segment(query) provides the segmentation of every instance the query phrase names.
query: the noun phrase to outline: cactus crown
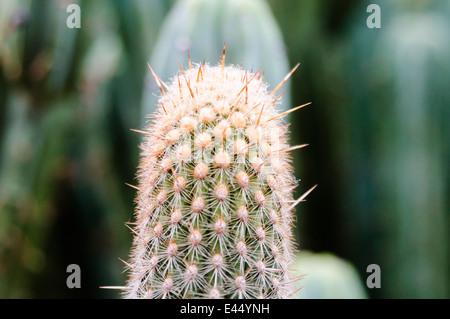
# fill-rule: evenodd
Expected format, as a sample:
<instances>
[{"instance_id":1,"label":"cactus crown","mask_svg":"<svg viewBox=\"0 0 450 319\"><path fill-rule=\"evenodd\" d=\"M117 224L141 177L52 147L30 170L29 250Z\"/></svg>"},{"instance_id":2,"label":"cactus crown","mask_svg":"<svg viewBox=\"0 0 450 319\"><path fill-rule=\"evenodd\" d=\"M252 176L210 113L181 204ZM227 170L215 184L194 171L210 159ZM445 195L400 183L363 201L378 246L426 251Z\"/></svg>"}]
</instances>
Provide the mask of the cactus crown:
<instances>
[{"instance_id":1,"label":"cactus crown","mask_svg":"<svg viewBox=\"0 0 450 319\"><path fill-rule=\"evenodd\" d=\"M221 64L214 66L204 64L192 65L189 60L189 70L183 70L166 85L152 72L161 90L158 109L152 122L142 132L144 136L138 179L136 203L136 221L133 225L134 239L130 261L126 263L130 275L123 293L125 298L287 298L291 293L288 266L292 260L294 240L292 236L293 208L297 202L292 200L292 192L296 185L287 151L294 149L287 144L287 125L282 124L282 114L276 113L275 106L279 100L275 93L287 78L273 91L269 93L259 71L252 73L233 66L225 66L224 57Z\"/></svg>"}]
</instances>

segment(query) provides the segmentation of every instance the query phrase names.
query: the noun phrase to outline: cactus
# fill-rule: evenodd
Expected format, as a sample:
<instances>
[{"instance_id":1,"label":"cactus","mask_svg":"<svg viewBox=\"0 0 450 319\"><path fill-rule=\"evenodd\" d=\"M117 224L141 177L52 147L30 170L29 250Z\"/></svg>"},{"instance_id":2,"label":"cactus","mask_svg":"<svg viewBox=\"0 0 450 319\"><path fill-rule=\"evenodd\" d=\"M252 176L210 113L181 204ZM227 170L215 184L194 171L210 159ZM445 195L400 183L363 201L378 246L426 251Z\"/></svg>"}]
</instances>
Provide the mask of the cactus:
<instances>
[{"instance_id":1,"label":"cactus","mask_svg":"<svg viewBox=\"0 0 450 319\"><path fill-rule=\"evenodd\" d=\"M347 204L349 214L347 221L350 235L361 239L352 249L359 256L362 270L366 267L368 260L375 260L383 270L383 282L395 283L385 289L375 289L374 293L378 293L387 298L449 298L450 265L448 240L450 203L449 199L449 153L450 91L446 88L450 80L450 39L447 35L450 31L448 1L423 2L405 1L394 2L384 1L383 11L390 14L383 17L383 32L368 32L367 28L357 23L353 25L348 52L342 65L350 61L352 66L347 69L349 97L345 112L350 117L342 120L345 126L339 147L343 161L340 166L346 177L344 182L347 186L341 196ZM357 165L352 161L354 157L358 159Z\"/></svg>"},{"instance_id":2,"label":"cactus","mask_svg":"<svg viewBox=\"0 0 450 319\"><path fill-rule=\"evenodd\" d=\"M349 261L329 252L321 252L319 253L303 250L295 256L292 268L300 271L306 275L299 284L293 284L298 288L304 288L298 290L294 297L301 299L367 299L368 295L362 279L354 265Z\"/></svg>"},{"instance_id":3,"label":"cactus","mask_svg":"<svg viewBox=\"0 0 450 319\"><path fill-rule=\"evenodd\" d=\"M66 25L68 3L54 0L20 1L0 1L0 234L0 298L43 298L76 296L97 297L98 290L92 280L121 279L121 267L108 268L116 258L118 250L127 252L127 231L118 234L116 228L131 209L132 192L124 192L118 181L133 175L137 156L123 150L129 147L134 150L138 142L138 137L129 135L129 127L136 126L139 110L144 71L141 67L149 53L168 5L166 0L143 1L137 0L116 1L112 4L102 1L70 1L82 7L82 29L69 29ZM62 270L75 260L84 266L83 290L69 290L63 284L66 275ZM67 233L75 226L87 242L94 240L96 245L84 244ZM62 246L71 255L68 261L60 251ZM79 242L76 246L68 247L67 238L70 243ZM64 236L58 232L65 228ZM84 264L80 256L90 263ZM116 234L113 239L109 234Z\"/></svg>"},{"instance_id":4,"label":"cactus","mask_svg":"<svg viewBox=\"0 0 450 319\"><path fill-rule=\"evenodd\" d=\"M125 262L129 277L123 293L123 298L287 298L293 294L291 283L295 280L287 270L293 258L294 242L292 235L293 209L310 191L297 200L292 200L292 192L296 185L288 152L307 145L290 147L287 143L287 126L283 124L283 116L303 106L278 114L275 107L280 102L276 92L292 73L295 67L273 91L269 92L260 72L251 73L235 66L225 66L225 47L221 64L212 67L206 63L194 65L189 61L189 70L183 70L166 85L150 69L161 91L154 120L141 132L144 137L138 176L136 204L136 220L130 228L135 235L129 261Z\"/></svg>"},{"instance_id":5,"label":"cactus","mask_svg":"<svg viewBox=\"0 0 450 319\"><path fill-rule=\"evenodd\" d=\"M187 64L188 51L191 58L196 61L216 61L221 55L221 46L225 40L227 46L227 62L233 64L242 64L243 68L256 70L263 65L264 78L270 87L277 85L289 71L289 64L285 44L277 22L274 17L266 1L256 0L224 0L220 1L202 0L177 0L174 4L161 26L160 32L154 48L151 53L150 62L158 76L164 81L168 80L177 70L177 64L172 62L181 61L183 68ZM146 85L149 89L143 90L142 119L146 115L154 112L157 101L152 93L158 88L154 86L154 82L149 73ZM278 106L278 110L285 111L290 104L290 83L286 83L282 102Z\"/></svg>"}]
</instances>

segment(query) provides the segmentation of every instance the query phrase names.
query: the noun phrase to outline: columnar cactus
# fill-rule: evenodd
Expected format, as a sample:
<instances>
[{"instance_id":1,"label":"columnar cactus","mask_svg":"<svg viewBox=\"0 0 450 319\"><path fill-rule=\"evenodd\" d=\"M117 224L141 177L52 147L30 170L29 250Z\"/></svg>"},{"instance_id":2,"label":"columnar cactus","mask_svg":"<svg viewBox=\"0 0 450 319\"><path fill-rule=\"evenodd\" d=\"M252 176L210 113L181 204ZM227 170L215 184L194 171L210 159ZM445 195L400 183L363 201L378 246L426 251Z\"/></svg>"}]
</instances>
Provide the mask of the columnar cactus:
<instances>
[{"instance_id":1,"label":"columnar cactus","mask_svg":"<svg viewBox=\"0 0 450 319\"><path fill-rule=\"evenodd\" d=\"M165 81L178 71L178 65L172 61L186 61L188 49L192 59L196 61L202 60L213 61L220 55L223 42L227 42L227 62L238 65L242 65L245 70L254 67L264 66L264 78L266 83L275 86L280 82L289 71L289 63L286 46L279 26L266 0L222 0L218 1L204 0L179 0L174 2L172 7L160 27L160 31L157 40L151 50L150 63L160 78ZM149 73L145 83L147 88L143 93L142 109L143 119L146 115L154 112L157 101L153 93L157 88L152 77ZM284 91L282 103L277 104L278 111L286 111L290 103L290 83L286 83L283 87Z\"/></svg>"},{"instance_id":2,"label":"columnar cactus","mask_svg":"<svg viewBox=\"0 0 450 319\"><path fill-rule=\"evenodd\" d=\"M276 93L292 72L273 91L269 92L260 72L253 73L234 66L225 66L225 52L221 62L215 66L204 64L193 65L189 61L189 69L182 71L166 85L152 72L161 90L158 108L151 123L141 132L144 136L138 179L136 206L136 222L129 228L135 233L130 261L124 263L129 271L129 278L123 294L124 298L287 298L293 293L290 283L295 279L287 272L293 256L292 211L295 205L303 199L293 200L292 193L296 185L288 152L306 145L290 147L287 142L287 126L283 122L282 116L302 106L280 114L274 109L280 97Z\"/></svg>"}]
</instances>

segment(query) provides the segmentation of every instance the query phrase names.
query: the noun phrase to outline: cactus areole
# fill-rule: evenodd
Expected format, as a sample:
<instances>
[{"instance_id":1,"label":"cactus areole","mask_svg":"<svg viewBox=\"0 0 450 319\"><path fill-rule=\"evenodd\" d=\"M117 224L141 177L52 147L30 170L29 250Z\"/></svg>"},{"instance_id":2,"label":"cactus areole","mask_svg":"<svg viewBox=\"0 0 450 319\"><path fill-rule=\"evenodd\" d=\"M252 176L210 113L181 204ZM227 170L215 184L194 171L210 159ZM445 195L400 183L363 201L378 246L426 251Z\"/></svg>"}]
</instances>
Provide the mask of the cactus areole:
<instances>
[{"instance_id":1,"label":"cactus areole","mask_svg":"<svg viewBox=\"0 0 450 319\"><path fill-rule=\"evenodd\" d=\"M143 131L142 153L139 166L135 216L136 220L130 225L134 238L129 260L125 262L129 277L123 291L123 298L287 298L293 294L291 284L296 277L287 270L293 258L294 240L292 231L294 206L304 198L293 200L292 193L296 185L288 152L306 145L290 147L287 140L287 127L282 117L291 111L280 114L275 111L280 95L275 94L295 69L274 90L269 91L259 71L253 73L234 66L225 66L225 52L221 62L215 66L204 64L193 65L189 60L189 68L181 71L166 85L151 71L161 91L158 108L151 122Z\"/></svg>"}]
</instances>

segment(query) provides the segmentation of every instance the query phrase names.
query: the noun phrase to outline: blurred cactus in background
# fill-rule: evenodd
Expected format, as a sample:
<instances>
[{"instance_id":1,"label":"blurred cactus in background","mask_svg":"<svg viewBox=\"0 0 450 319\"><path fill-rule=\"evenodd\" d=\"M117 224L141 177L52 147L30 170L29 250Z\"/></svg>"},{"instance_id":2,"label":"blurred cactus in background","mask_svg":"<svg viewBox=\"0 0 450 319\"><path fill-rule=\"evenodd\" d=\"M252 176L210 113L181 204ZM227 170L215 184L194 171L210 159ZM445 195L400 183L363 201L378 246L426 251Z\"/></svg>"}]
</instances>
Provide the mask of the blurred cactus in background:
<instances>
[{"instance_id":1,"label":"blurred cactus in background","mask_svg":"<svg viewBox=\"0 0 450 319\"><path fill-rule=\"evenodd\" d=\"M293 128L294 134L314 145L296 169L306 180L313 174L320 187L316 195L322 201L316 203L314 195L298 215L300 228L300 246L316 251L331 251L353 262L361 275L365 273L367 265L375 263L381 267L382 288L367 291L373 297L396 298L446 298L450 297L449 222L449 147L450 98L449 89L449 8L448 1L376 1L381 10L381 29L369 29L366 23L369 14L366 10L371 1L352 2L336 5L323 1L306 1L273 2L273 8L284 34L290 57L301 60L303 67L292 83L294 88L293 104L306 99L314 101L314 106L301 114L294 114L291 121L300 125ZM289 19L286 15L298 15Z\"/></svg>"},{"instance_id":2,"label":"blurred cactus in background","mask_svg":"<svg viewBox=\"0 0 450 319\"><path fill-rule=\"evenodd\" d=\"M136 137L129 134L129 127L139 124L140 101L146 58L151 50L160 22L169 5L164 1L19 1L7 1L0 2L0 101L1 115L0 146L1 150L0 177L0 298L51 297L77 294L65 287L66 266L74 262L81 264L87 284L84 295L96 295L99 282L114 277L121 278L120 267L105 270L105 265L112 264L121 245L126 249L128 233L116 229L132 208L132 192L125 192L124 180L132 178L137 157L131 152L123 152L129 147L134 149L138 141ZM68 3L78 3L82 9L82 29L70 29L66 25Z\"/></svg>"},{"instance_id":3,"label":"blurred cactus in background","mask_svg":"<svg viewBox=\"0 0 450 319\"><path fill-rule=\"evenodd\" d=\"M361 279L355 267L350 263L330 253L313 253L309 251L301 251L297 256L292 267L297 274L302 274L302 280L296 282L294 287L298 289L294 297L301 299L364 299L368 298L365 285Z\"/></svg>"},{"instance_id":4,"label":"blurred cactus in background","mask_svg":"<svg viewBox=\"0 0 450 319\"><path fill-rule=\"evenodd\" d=\"M274 88L290 70L285 47L281 33L268 5L264 0L226 0L222 1L208 0L181 0L176 2L163 24L150 59L150 64L156 73L164 81L168 81L179 69L178 61L186 68L188 60L188 53L193 61L215 62L220 58L224 41L227 48L227 64L242 65L242 69L257 71L260 67L270 88ZM157 103L154 93L157 89L154 81L149 74L147 80L147 86L144 91L142 114L143 119L155 110ZM290 109L290 83L285 83L282 103L278 107L280 111Z\"/></svg>"},{"instance_id":5,"label":"blurred cactus in background","mask_svg":"<svg viewBox=\"0 0 450 319\"><path fill-rule=\"evenodd\" d=\"M364 245L357 247L357 253L367 254L369 246L374 258L384 272L385 296L405 298L441 298L450 294L449 231L450 155L450 92L448 88L450 81L450 26L448 1L427 2L417 1L384 1L380 3L384 11L382 28L377 32L368 33L361 25L354 25L349 35L346 75L350 92L347 109L346 137L341 145L343 154L349 160L340 167L346 172L346 181L350 186L341 193L351 208L348 220L354 238L365 238Z\"/></svg>"}]
</instances>

